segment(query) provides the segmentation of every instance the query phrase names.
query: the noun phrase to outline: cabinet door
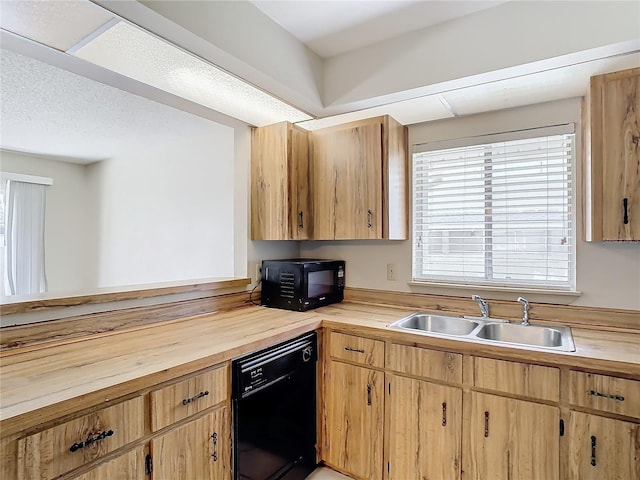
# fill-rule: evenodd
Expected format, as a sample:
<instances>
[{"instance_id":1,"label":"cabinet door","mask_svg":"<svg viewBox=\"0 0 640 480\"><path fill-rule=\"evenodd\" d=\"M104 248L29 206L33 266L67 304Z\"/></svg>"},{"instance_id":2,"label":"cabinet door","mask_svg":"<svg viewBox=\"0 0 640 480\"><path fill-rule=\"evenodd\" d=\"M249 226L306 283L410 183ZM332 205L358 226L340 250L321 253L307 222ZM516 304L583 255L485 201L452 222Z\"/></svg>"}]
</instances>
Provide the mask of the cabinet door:
<instances>
[{"instance_id":1,"label":"cabinet door","mask_svg":"<svg viewBox=\"0 0 640 480\"><path fill-rule=\"evenodd\" d=\"M311 215L309 201L309 167L308 132L294 126L287 121L276 124L254 129L252 133L251 174L251 238L255 240L280 240L309 238L309 229L311 225Z\"/></svg>"},{"instance_id":2,"label":"cabinet door","mask_svg":"<svg viewBox=\"0 0 640 480\"><path fill-rule=\"evenodd\" d=\"M314 239L371 239L382 238L383 231L382 218L382 122L376 121L360 122L351 127L315 132L312 138L312 162L314 221Z\"/></svg>"},{"instance_id":3,"label":"cabinet door","mask_svg":"<svg viewBox=\"0 0 640 480\"><path fill-rule=\"evenodd\" d=\"M460 478L461 468L460 461L461 451L462 391L458 388L442 386L423 381L392 375L390 384L389 405L390 415L388 480L427 479L452 480Z\"/></svg>"},{"instance_id":4,"label":"cabinet door","mask_svg":"<svg viewBox=\"0 0 640 480\"><path fill-rule=\"evenodd\" d=\"M142 480L146 478L145 467L145 458L144 447L140 446L134 450L119 456L101 465L78 477L74 477L74 480Z\"/></svg>"},{"instance_id":5,"label":"cabinet door","mask_svg":"<svg viewBox=\"0 0 640 480\"><path fill-rule=\"evenodd\" d=\"M383 402L384 376L382 372L337 362L330 362L327 374L325 406L325 440L324 459L326 463L360 479L373 480L380 480L382 476L383 420Z\"/></svg>"},{"instance_id":6,"label":"cabinet door","mask_svg":"<svg viewBox=\"0 0 640 480\"><path fill-rule=\"evenodd\" d=\"M312 239L313 219L311 204L310 177L308 132L294 126L290 127L289 179L290 215L290 238L297 240Z\"/></svg>"},{"instance_id":7,"label":"cabinet door","mask_svg":"<svg viewBox=\"0 0 640 480\"><path fill-rule=\"evenodd\" d=\"M640 480L640 424L628 422L577 412L571 412L569 435L570 453L570 480Z\"/></svg>"},{"instance_id":8,"label":"cabinet door","mask_svg":"<svg viewBox=\"0 0 640 480\"><path fill-rule=\"evenodd\" d=\"M465 465L465 472L469 473L471 478L478 480L496 479L505 480L554 480L559 478L559 408L492 395L471 392L470 465Z\"/></svg>"},{"instance_id":9,"label":"cabinet door","mask_svg":"<svg viewBox=\"0 0 640 480\"><path fill-rule=\"evenodd\" d=\"M228 419L227 408L223 407L152 440L151 445L151 452L153 460L153 480L195 479L202 480L230 480L230 428Z\"/></svg>"},{"instance_id":10,"label":"cabinet door","mask_svg":"<svg viewBox=\"0 0 640 480\"><path fill-rule=\"evenodd\" d=\"M602 232L593 232L594 240L640 240L640 110L638 103L640 96L640 68L593 77L591 85L591 164L594 229L602 228Z\"/></svg>"}]
</instances>

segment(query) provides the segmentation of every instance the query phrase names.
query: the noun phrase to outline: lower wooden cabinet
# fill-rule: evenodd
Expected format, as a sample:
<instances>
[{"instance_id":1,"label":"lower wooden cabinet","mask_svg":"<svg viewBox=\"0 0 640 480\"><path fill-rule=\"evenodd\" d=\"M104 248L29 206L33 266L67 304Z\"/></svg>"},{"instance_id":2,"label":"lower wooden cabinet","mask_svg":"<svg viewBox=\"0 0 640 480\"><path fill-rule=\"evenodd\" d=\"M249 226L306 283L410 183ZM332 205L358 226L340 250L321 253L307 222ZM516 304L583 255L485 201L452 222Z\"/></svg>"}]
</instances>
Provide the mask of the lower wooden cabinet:
<instances>
[{"instance_id":1,"label":"lower wooden cabinet","mask_svg":"<svg viewBox=\"0 0 640 480\"><path fill-rule=\"evenodd\" d=\"M420 380L391 375L388 401L389 415L389 447L387 472L389 480L426 479L450 480L459 479L461 474L462 397L462 389L453 387L438 385Z\"/></svg>"},{"instance_id":2,"label":"lower wooden cabinet","mask_svg":"<svg viewBox=\"0 0 640 480\"><path fill-rule=\"evenodd\" d=\"M227 407L223 407L174 429L165 434L153 439L151 443L151 453L153 460L153 480L197 479L202 480L230 480L231 476L230 460L231 444L230 425Z\"/></svg>"},{"instance_id":3,"label":"lower wooden cabinet","mask_svg":"<svg viewBox=\"0 0 640 480\"><path fill-rule=\"evenodd\" d=\"M640 424L613 419L600 416L578 412L571 412L570 427L568 432L570 449L569 460L570 480L640 480Z\"/></svg>"},{"instance_id":4,"label":"lower wooden cabinet","mask_svg":"<svg viewBox=\"0 0 640 480\"><path fill-rule=\"evenodd\" d=\"M121 455L95 468L84 474L74 478L73 480L142 480L146 478L145 465L145 454L144 447L141 446L131 451Z\"/></svg>"},{"instance_id":5,"label":"lower wooden cabinet","mask_svg":"<svg viewBox=\"0 0 640 480\"><path fill-rule=\"evenodd\" d=\"M560 475L559 468L560 453L559 446L559 408L527 401L476 392L471 392L470 443L469 462L465 467L465 477L477 480L497 479L504 480L558 480Z\"/></svg>"},{"instance_id":6,"label":"lower wooden cabinet","mask_svg":"<svg viewBox=\"0 0 640 480\"><path fill-rule=\"evenodd\" d=\"M381 480L383 469L383 422L384 400L384 373L372 369L331 361L329 365L326 380L325 403L325 440L324 459L326 463L358 479Z\"/></svg>"},{"instance_id":7,"label":"lower wooden cabinet","mask_svg":"<svg viewBox=\"0 0 640 480\"><path fill-rule=\"evenodd\" d=\"M129 400L104 408L57 425L19 440L17 448L17 479L52 479L96 460L142 437L144 433L144 403L142 395Z\"/></svg>"}]
</instances>

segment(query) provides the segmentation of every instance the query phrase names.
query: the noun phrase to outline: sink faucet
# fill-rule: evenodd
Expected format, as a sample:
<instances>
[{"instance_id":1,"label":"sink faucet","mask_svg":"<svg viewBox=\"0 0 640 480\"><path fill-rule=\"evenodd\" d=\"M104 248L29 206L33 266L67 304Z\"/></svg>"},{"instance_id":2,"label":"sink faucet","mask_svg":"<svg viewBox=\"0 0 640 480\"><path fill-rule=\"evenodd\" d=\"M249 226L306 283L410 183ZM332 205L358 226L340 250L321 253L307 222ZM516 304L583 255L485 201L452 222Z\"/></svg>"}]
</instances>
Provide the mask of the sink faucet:
<instances>
[{"instance_id":1,"label":"sink faucet","mask_svg":"<svg viewBox=\"0 0 640 480\"><path fill-rule=\"evenodd\" d=\"M518 297L517 302L521 303L523 307L523 310L522 325L526 326L530 325L529 320L529 303L526 299L522 297Z\"/></svg>"},{"instance_id":2,"label":"sink faucet","mask_svg":"<svg viewBox=\"0 0 640 480\"><path fill-rule=\"evenodd\" d=\"M487 301L481 297L477 295L472 295L472 299L477 302L479 308L481 312L483 318L489 318L489 305Z\"/></svg>"}]
</instances>

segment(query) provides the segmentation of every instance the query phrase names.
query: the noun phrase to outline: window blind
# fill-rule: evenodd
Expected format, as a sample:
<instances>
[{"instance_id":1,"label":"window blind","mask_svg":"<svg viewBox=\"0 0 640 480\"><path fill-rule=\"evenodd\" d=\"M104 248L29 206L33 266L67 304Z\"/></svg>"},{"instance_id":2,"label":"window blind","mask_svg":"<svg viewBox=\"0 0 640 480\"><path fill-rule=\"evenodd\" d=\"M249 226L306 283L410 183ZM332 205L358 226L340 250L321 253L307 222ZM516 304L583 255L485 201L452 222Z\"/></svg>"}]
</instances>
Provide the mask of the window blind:
<instances>
[{"instance_id":1,"label":"window blind","mask_svg":"<svg viewBox=\"0 0 640 480\"><path fill-rule=\"evenodd\" d=\"M471 284L541 287L563 290L575 290L575 261L573 199L573 175L574 133L550 134L542 136L476 144L415 153L413 157L413 277L415 281L430 281Z\"/></svg>"}]
</instances>

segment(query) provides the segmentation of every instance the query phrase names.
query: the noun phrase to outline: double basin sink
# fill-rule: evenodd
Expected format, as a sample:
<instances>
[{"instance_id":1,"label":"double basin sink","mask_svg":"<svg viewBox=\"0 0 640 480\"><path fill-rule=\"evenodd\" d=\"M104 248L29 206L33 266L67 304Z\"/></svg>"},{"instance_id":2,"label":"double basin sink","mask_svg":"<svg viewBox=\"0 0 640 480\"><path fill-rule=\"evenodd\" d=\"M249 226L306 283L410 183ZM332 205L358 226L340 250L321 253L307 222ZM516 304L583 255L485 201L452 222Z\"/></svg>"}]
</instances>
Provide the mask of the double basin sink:
<instances>
[{"instance_id":1,"label":"double basin sink","mask_svg":"<svg viewBox=\"0 0 640 480\"><path fill-rule=\"evenodd\" d=\"M464 339L489 344L521 347L538 350L575 351L575 347L570 329L568 327L556 326L551 327L545 326L510 323L506 320L474 317L470 318L430 314L426 313L414 313L389 325L390 328L436 337Z\"/></svg>"}]
</instances>

